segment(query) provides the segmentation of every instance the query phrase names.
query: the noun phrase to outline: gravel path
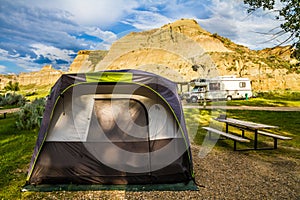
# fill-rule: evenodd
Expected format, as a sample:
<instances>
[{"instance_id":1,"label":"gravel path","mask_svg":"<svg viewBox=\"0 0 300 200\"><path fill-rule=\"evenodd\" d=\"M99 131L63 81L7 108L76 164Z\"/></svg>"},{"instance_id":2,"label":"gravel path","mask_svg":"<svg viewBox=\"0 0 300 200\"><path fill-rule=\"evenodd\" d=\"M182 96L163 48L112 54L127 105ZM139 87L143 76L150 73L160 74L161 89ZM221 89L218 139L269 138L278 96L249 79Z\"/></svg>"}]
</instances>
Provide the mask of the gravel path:
<instances>
[{"instance_id":1,"label":"gravel path","mask_svg":"<svg viewBox=\"0 0 300 200\"><path fill-rule=\"evenodd\" d=\"M96 191L74 192L31 193L29 196L23 195L23 199L252 199L281 199L300 199L300 160L295 158L290 158L275 150L268 153L261 153L254 151L240 151L236 152L229 148L213 149L205 158L200 158L198 154L201 147L193 145L192 148L194 167L197 183L201 186L198 191L165 191L137 192L115 191ZM300 153L300 150L294 149L295 153Z\"/></svg>"},{"instance_id":2,"label":"gravel path","mask_svg":"<svg viewBox=\"0 0 300 200\"><path fill-rule=\"evenodd\" d=\"M0 110L0 114L7 113L12 113L16 112L20 110L20 108L12 108L10 109L4 109Z\"/></svg>"}]
</instances>

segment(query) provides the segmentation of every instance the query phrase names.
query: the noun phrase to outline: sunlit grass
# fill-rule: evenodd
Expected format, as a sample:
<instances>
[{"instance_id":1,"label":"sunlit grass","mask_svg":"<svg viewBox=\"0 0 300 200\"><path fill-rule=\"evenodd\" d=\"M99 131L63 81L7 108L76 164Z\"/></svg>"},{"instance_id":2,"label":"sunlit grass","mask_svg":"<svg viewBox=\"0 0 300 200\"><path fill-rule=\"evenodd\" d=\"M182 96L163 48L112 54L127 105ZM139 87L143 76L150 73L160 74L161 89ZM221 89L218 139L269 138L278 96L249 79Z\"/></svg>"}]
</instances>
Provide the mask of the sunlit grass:
<instances>
[{"instance_id":1,"label":"sunlit grass","mask_svg":"<svg viewBox=\"0 0 300 200\"><path fill-rule=\"evenodd\" d=\"M26 198L26 195L21 193L20 190L25 183L28 168L37 136L37 130L31 131L17 131L15 125L16 117L12 114L8 114L6 119L0 119L0 173L1 177L0 182L0 199L15 199ZM300 120L299 122L300 112L288 112L262 111L240 110L227 110L226 113L228 117L279 126L279 130L280 134L289 136L293 138L292 140L282 141L278 141L278 149L273 151L259 151L251 152L251 154L255 154L271 156L279 155L280 156L289 156L299 159L300 142ZM218 110L207 110L190 108L184 110L186 122L191 141L195 144L202 145L207 132L202 129L203 126L218 126L219 124L212 119L222 113L223 115L226 111ZM233 142L230 140L219 140L213 148L216 148L220 150L233 150ZM260 137L260 139L266 141L268 145L272 144L272 139ZM236 129L231 129L229 130L240 134L240 130ZM247 136L251 137L253 134L246 132ZM72 193L69 194L68 198L72 198ZM238 147L244 147L241 143ZM259 144L260 145L265 145L265 143ZM220 125L224 128L223 124Z\"/></svg>"},{"instance_id":2,"label":"sunlit grass","mask_svg":"<svg viewBox=\"0 0 300 200\"><path fill-rule=\"evenodd\" d=\"M25 184L26 174L36 139L36 131L20 131L16 130L15 123L16 117L12 114L8 114L6 119L0 119L0 173L1 177L0 182L0 186L1 190L0 195L0 199L18 199L21 195L20 191L21 187Z\"/></svg>"},{"instance_id":3,"label":"sunlit grass","mask_svg":"<svg viewBox=\"0 0 300 200\"><path fill-rule=\"evenodd\" d=\"M42 98L47 96L50 92L51 88L53 85L40 85L31 84L33 85L20 86L20 90L19 93L26 97L26 99L30 100L31 101L37 98Z\"/></svg>"},{"instance_id":4,"label":"sunlit grass","mask_svg":"<svg viewBox=\"0 0 300 200\"><path fill-rule=\"evenodd\" d=\"M291 140L285 140L283 141L279 140L279 147L290 147L300 149L300 120L300 112L286 112L282 111L278 112L272 111L266 111L244 110L227 110L226 113L227 117L250 121L260 123L277 126L279 126L278 130L273 130L273 132L283 135L288 136L294 138ZM200 145L202 144L207 133L208 132L204 130L200 127L207 126L221 126L225 131L225 124L217 122L213 119L221 113L224 114L225 111L199 109L193 108L188 108L183 110L184 111L188 129L190 135L190 139L196 144ZM274 142L272 138L261 136L259 136L265 142L270 143ZM228 130L239 135L241 134L241 129L231 128ZM246 131L246 136L253 139L253 132ZM217 142L220 143L229 143L231 147L234 143L229 140Z\"/></svg>"},{"instance_id":5,"label":"sunlit grass","mask_svg":"<svg viewBox=\"0 0 300 200\"><path fill-rule=\"evenodd\" d=\"M247 100L244 99L242 100L220 101L207 102L208 107L209 106L249 106L268 107L300 107L300 100L289 100L271 99L255 98L251 98ZM202 103L199 103L199 105L202 105Z\"/></svg>"}]
</instances>

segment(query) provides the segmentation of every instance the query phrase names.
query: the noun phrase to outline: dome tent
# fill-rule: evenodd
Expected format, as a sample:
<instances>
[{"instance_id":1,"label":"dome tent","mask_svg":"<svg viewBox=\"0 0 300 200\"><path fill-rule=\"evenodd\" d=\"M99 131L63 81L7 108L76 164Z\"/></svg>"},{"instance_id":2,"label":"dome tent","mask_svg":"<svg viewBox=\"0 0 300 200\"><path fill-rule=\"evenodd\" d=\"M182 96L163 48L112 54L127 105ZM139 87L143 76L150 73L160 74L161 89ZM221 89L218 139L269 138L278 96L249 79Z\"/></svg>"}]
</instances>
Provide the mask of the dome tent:
<instances>
[{"instance_id":1,"label":"dome tent","mask_svg":"<svg viewBox=\"0 0 300 200\"><path fill-rule=\"evenodd\" d=\"M118 71L106 71L90 73L64 74L55 84L47 101L46 107L38 137L31 161L25 187L28 191L30 186L66 184L87 185L141 185L189 183L194 181L191 152L181 104L177 92L177 87L175 83L157 75L137 70L122 70Z\"/></svg>"}]
</instances>

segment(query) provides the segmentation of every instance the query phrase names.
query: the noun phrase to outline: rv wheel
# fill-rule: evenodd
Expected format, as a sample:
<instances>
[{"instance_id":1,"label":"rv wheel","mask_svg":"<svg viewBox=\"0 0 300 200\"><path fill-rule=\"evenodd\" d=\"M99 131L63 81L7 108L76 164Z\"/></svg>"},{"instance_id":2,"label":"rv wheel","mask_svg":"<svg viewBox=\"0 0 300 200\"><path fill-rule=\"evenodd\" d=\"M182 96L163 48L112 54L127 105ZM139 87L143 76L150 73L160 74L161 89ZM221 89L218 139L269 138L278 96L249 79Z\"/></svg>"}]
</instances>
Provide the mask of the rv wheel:
<instances>
[{"instance_id":1,"label":"rv wheel","mask_svg":"<svg viewBox=\"0 0 300 200\"><path fill-rule=\"evenodd\" d=\"M192 98L191 96L191 102L193 103L197 103L197 99L198 101L197 97L193 96Z\"/></svg>"},{"instance_id":2,"label":"rv wheel","mask_svg":"<svg viewBox=\"0 0 300 200\"><path fill-rule=\"evenodd\" d=\"M227 96L227 101L231 101L232 100L232 96Z\"/></svg>"}]
</instances>

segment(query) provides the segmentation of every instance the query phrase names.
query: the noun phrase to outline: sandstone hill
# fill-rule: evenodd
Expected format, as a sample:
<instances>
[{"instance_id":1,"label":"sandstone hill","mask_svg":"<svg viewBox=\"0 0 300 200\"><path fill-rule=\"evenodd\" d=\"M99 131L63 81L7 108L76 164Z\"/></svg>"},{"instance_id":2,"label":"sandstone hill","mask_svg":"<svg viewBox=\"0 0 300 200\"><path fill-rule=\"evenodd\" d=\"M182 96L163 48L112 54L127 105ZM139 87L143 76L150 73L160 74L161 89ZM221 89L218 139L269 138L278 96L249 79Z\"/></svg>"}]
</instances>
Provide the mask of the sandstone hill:
<instances>
[{"instance_id":1,"label":"sandstone hill","mask_svg":"<svg viewBox=\"0 0 300 200\"><path fill-rule=\"evenodd\" d=\"M107 52L108 51L100 50L92 50L94 51L86 50L82 50L78 52L76 57L71 65L70 64L69 71L71 73L93 71L95 70L95 65L106 56Z\"/></svg>"},{"instance_id":2,"label":"sandstone hill","mask_svg":"<svg viewBox=\"0 0 300 200\"><path fill-rule=\"evenodd\" d=\"M14 82L18 82L22 86L27 86L31 85L32 87L39 86L46 86L51 87L63 73L62 71L54 69L51 65L45 65L40 71L27 73L21 73L18 75L0 75L0 90L4 88L7 84L10 81Z\"/></svg>"},{"instance_id":3,"label":"sandstone hill","mask_svg":"<svg viewBox=\"0 0 300 200\"><path fill-rule=\"evenodd\" d=\"M139 69L156 73L178 82L189 81L195 78L220 75L235 75L238 77L247 77L251 79L254 90L266 90L285 89L300 90L300 73L299 62L290 58L292 51L290 46L270 48L258 51L236 44L226 38L222 37L217 34L212 34L201 28L195 20L186 19L182 19L173 23L165 25L160 28L142 32L134 32L127 35L115 42L111 47L108 53L104 57L102 51L99 55L97 64L92 64L86 65L85 62L96 63L96 59L92 61L83 57L87 54L91 54L92 51L84 52L80 52L74 61L76 68L72 67L72 72L81 71L95 71L109 69ZM193 66L199 66L198 72L193 71Z\"/></svg>"},{"instance_id":4,"label":"sandstone hill","mask_svg":"<svg viewBox=\"0 0 300 200\"><path fill-rule=\"evenodd\" d=\"M216 33L212 34L200 27L196 21L191 19L182 19L165 25L160 28L150 30L142 32L133 32L121 38L113 43L109 51L97 50L80 50L70 67L68 73L83 72L90 72L109 69L140 69L162 75L176 82L185 82L200 77L205 77L223 75L235 75L238 77L249 77L252 81L253 89L257 91L262 90L272 90L283 89L300 90L300 65L299 61L290 58L292 51L291 46L270 48L257 51L234 43L228 39L220 36ZM62 73L47 66L39 72L25 73L12 77L15 81L19 81L20 85L35 84L53 84ZM0 88L6 83L7 77L1 77Z\"/></svg>"}]
</instances>

